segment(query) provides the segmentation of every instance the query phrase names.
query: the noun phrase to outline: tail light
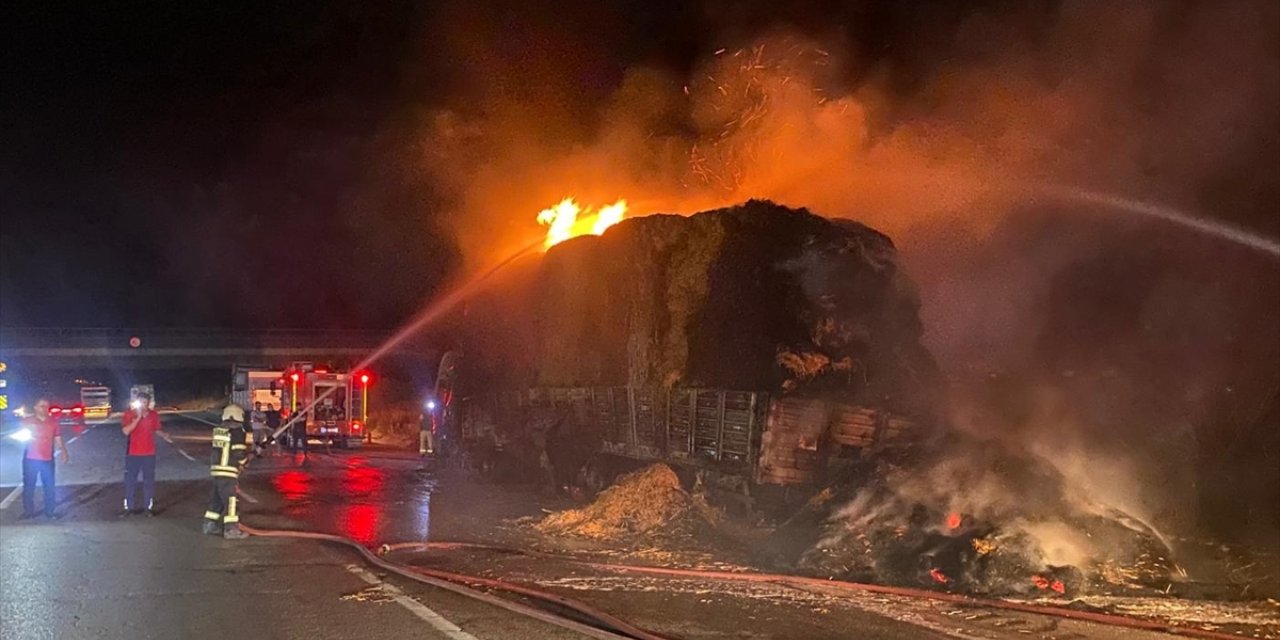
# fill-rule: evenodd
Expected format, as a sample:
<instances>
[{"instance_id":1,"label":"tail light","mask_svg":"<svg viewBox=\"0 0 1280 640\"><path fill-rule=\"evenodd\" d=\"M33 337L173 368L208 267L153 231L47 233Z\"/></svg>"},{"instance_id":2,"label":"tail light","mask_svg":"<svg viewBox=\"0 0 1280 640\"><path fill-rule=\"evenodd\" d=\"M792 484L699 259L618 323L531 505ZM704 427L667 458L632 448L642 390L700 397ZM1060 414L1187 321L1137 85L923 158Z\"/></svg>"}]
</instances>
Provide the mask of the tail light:
<instances>
[{"instance_id":1,"label":"tail light","mask_svg":"<svg viewBox=\"0 0 1280 640\"><path fill-rule=\"evenodd\" d=\"M53 406L49 408L50 414L60 414L62 411L62 407Z\"/></svg>"},{"instance_id":2,"label":"tail light","mask_svg":"<svg viewBox=\"0 0 1280 640\"><path fill-rule=\"evenodd\" d=\"M357 421L352 423L352 430L353 432L357 432L361 431L362 427L361 423Z\"/></svg>"}]
</instances>

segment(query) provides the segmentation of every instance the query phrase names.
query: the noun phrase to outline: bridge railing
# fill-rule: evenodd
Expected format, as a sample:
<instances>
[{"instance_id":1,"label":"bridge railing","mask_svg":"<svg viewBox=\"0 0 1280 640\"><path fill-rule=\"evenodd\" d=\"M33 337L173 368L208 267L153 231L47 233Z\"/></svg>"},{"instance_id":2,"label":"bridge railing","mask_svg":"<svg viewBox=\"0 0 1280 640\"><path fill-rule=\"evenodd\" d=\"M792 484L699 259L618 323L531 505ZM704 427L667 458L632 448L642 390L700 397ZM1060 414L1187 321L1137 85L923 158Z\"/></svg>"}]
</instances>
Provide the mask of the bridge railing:
<instances>
[{"instance_id":1,"label":"bridge railing","mask_svg":"<svg viewBox=\"0 0 1280 640\"><path fill-rule=\"evenodd\" d=\"M0 327L0 348L83 347L133 347L132 339L137 338L137 348L187 346L254 346L269 345L285 347L289 346L322 344L335 346L372 347L382 343L392 332L385 332L350 330L255 329L201 328L150 328L128 329L106 328L84 328Z\"/></svg>"}]
</instances>

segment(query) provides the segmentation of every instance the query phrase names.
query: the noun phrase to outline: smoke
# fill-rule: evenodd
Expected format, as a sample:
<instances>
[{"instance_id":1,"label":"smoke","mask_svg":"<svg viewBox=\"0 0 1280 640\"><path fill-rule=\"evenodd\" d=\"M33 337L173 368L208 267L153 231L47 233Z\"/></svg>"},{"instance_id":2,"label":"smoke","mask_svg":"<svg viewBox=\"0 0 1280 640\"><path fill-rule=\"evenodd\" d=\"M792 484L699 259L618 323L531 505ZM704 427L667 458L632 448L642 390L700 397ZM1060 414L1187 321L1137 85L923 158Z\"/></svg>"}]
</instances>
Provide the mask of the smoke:
<instances>
[{"instance_id":1,"label":"smoke","mask_svg":"<svg viewBox=\"0 0 1280 640\"><path fill-rule=\"evenodd\" d=\"M1280 237L1280 175L1280 7L1268 1L1226 3L1069 3L1002 6L908 28L913 38L886 36L885 54L860 45L872 27L834 30L747 20L706 37L692 65L636 62L618 68L608 40L618 26L593 14L511 22L464 5L443 11L443 45L465 80L448 106L424 114L412 142L417 165L452 202L451 224L469 262L483 263L540 235L535 213L570 194L589 206L627 198L633 214L698 211L760 197L866 223L893 236L922 292L926 341L955 380L952 420L966 432L1043 451L1069 480L1145 516L1186 525L1195 519L1197 479L1222 474L1240 445L1222 445L1221 438L1245 438L1276 401L1280 335L1269 320L1280 299L1274 262L1225 242L1087 202L1049 201L1027 185L1064 185L1163 205ZM573 28L574 19L602 22L598 28Z\"/></svg>"}]
</instances>

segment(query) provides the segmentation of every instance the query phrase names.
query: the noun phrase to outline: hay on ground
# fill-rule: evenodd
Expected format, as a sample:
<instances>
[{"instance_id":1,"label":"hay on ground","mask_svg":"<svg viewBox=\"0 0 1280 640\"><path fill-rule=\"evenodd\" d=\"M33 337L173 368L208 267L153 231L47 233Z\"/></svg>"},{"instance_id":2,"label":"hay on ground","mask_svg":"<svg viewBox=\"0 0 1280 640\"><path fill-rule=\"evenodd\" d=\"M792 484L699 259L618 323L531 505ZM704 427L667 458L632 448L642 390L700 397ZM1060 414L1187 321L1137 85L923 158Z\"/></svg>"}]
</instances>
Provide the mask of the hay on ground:
<instances>
[{"instance_id":1,"label":"hay on ground","mask_svg":"<svg viewBox=\"0 0 1280 640\"><path fill-rule=\"evenodd\" d=\"M549 515L536 525L537 530L547 534L576 536L595 539L609 539L638 535L688 533L714 525L720 517L700 497L691 495L682 488L679 478L671 468L663 464L655 464L621 477L615 484L601 493L594 502L580 509L571 509Z\"/></svg>"}]
</instances>

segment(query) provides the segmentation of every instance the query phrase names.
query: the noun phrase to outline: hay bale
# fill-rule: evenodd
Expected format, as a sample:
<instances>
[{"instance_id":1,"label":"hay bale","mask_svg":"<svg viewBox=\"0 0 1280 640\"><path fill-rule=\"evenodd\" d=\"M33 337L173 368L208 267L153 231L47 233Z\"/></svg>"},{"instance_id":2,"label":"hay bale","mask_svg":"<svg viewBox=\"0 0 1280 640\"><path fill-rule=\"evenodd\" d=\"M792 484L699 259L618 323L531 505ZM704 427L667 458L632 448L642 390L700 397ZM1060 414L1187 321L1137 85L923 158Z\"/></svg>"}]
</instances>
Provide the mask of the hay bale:
<instances>
[{"instance_id":1,"label":"hay bale","mask_svg":"<svg viewBox=\"0 0 1280 640\"><path fill-rule=\"evenodd\" d=\"M536 384L543 386L692 386L800 392L912 409L930 406L939 380L935 364L920 342L922 331L915 288L898 267L896 250L888 237L858 223L831 220L764 201L751 201L743 205L684 217L657 215L623 221L602 236L576 238L549 250L535 282L539 299L527 324L537 333L529 348L535 355Z\"/></svg>"},{"instance_id":2,"label":"hay bale","mask_svg":"<svg viewBox=\"0 0 1280 640\"><path fill-rule=\"evenodd\" d=\"M623 476L612 486L601 493L594 502L584 508L566 510L549 515L537 524L536 528L543 533L576 536L595 539L610 539L645 534L673 533L687 530L690 525L714 524L719 516L707 507L704 502L686 492L681 486L679 478L671 468L663 464L655 464Z\"/></svg>"}]
</instances>

